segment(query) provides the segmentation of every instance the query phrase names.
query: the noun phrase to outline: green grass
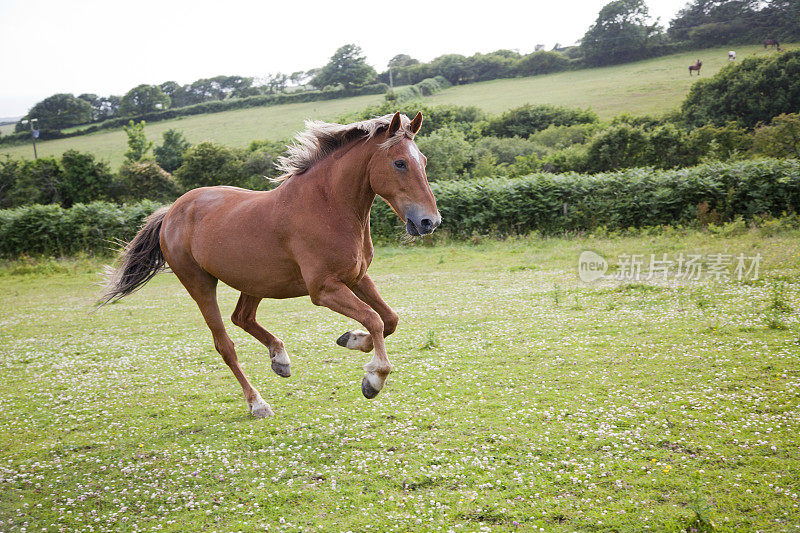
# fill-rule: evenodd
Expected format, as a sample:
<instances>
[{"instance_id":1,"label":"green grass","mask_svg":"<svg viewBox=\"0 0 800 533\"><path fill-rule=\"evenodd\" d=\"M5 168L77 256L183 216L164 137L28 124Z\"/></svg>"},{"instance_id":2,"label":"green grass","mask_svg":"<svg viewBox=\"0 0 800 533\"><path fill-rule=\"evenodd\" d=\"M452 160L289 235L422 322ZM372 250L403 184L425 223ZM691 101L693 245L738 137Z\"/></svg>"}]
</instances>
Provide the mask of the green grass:
<instances>
[{"instance_id":1,"label":"green grass","mask_svg":"<svg viewBox=\"0 0 800 533\"><path fill-rule=\"evenodd\" d=\"M0 125L0 135L7 135L14 132L15 124L11 123L13 124L4 124Z\"/></svg>"},{"instance_id":2,"label":"green grass","mask_svg":"<svg viewBox=\"0 0 800 533\"><path fill-rule=\"evenodd\" d=\"M694 525L724 531L794 531L800 528L800 417L800 300L798 230L769 236L753 231L730 237L700 233L607 239L518 239L432 246L378 247L371 272L383 294L401 315L400 329L386 341L395 371L375 401L360 396L361 367L369 356L337 347L334 340L354 324L303 299L263 302L259 321L284 340L293 360L293 377L283 380L271 373L266 349L242 331L229 326L245 371L278 415L261 421L248 416L239 386L217 354L198 310L171 274L160 275L136 295L89 314L99 263L91 259L12 262L0 270L0 530L171 531L348 531L675 531ZM588 286L576 281L576 257L586 248L612 259L623 253L762 253L760 280L722 283L644 280L627 285L608 281ZM232 312L237 293L223 286L219 297L225 314ZM779 316L784 328L770 328L768 317Z\"/></svg>"},{"instance_id":3,"label":"green grass","mask_svg":"<svg viewBox=\"0 0 800 533\"><path fill-rule=\"evenodd\" d=\"M677 54L624 65L525 78L498 80L453 87L425 99L430 104L474 105L494 114L527 103L547 103L582 108L591 107L605 120L622 112L636 114L663 114L676 109L697 77L689 77L687 68L699 57L703 60L702 77L709 77L727 64L727 47ZM255 139L286 139L302 128L304 118L334 120L343 115L383 101L381 95L371 95L337 100L230 111L153 123L145 129L149 139L159 144L163 130L174 128L181 129L192 143L209 140L232 146L243 147ZM40 156L59 155L69 149L93 153L116 168L121 164L126 147L126 134L120 129L71 138L39 142L38 147ZM27 144L0 148L0 154L31 158L32 146ZM774 53L759 46L735 47L740 61L747 56ZM798 45L784 45L788 50Z\"/></svg>"}]
</instances>

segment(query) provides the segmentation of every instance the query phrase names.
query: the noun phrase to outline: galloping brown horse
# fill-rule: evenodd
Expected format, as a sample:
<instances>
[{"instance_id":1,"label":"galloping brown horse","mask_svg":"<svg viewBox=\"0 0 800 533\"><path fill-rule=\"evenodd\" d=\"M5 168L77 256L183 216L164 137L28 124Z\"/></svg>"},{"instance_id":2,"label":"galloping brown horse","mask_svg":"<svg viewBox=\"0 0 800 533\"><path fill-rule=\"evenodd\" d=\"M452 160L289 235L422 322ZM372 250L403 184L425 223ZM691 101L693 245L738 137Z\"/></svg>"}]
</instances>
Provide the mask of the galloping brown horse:
<instances>
[{"instance_id":1,"label":"galloping brown horse","mask_svg":"<svg viewBox=\"0 0 800 533\"><path fill-rule=\"evenodd\" d=\"M267 192L224 186L201 188L187 192L171 206L153 213L123 251L102 303L123 297L139 288L168 264L199 307L211 332L217 349L241 385L251 413L259 418L274 414L240 369L233 343L226 332L215 295L218 280L242 292L231 320L269 348L272 369L280 376L290 377L290 361L283 342L256 322L256 310L262 298L288 298L309 295L314 304L327 307L362 324L367 331L347 331L337 341L338 345L367 352L375 350L362 381L362 392L367 399L377 396L392 369L383 339L395 330L399 316L383 301L367 271L374 254L369 225L371 205L379 194L405 223L407 232L415 237L433 232L442 221L425 172L426 161L413 140L422 123L421 113L412 120L398 113L347 125L309 122L278 166L286 172L279 187Z\"/></svg>"},{"instance_id":2,"label":"galloping brown horse","mask_svg":"<svg viewBox=\"0 0 800 533\"><path fill-rule=\"evenodd\" d=\"M688 67L690 76L691 76L692 72L693 71L697 71L698 77L700 74L700 70L702 66L702 63L699 58L695 64Z\"/></svg>"}]
</instances>

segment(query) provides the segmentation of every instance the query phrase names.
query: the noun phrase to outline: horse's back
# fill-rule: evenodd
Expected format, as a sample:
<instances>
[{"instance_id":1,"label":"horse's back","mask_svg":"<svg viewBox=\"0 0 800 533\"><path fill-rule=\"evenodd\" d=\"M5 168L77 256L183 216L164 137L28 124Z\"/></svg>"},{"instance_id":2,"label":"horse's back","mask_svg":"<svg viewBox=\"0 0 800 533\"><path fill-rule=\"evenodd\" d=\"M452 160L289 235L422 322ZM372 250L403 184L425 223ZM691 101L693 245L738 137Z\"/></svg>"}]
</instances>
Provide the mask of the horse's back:
<instances>
[{"instance_id":1,"label":"horse's back","mask_svg":"<svg viewBox=\"0 0 800 533\"><path fill-rule=\"evenodd\" d=\"M296 280L299 271L283 245L284 231L280 222L283 217L283 205L275 201L275 191L255 191L229 186L218 186L195 189L181 196L171 207L162 226L161 243L163 252L172 269L177 270L175 264L191 267L192 263L234 288L256 296L283 297L301 292L305 287L298 287ZM263 277L254 278L253 272L263 272Z\"/></svg>"}]
</instances>

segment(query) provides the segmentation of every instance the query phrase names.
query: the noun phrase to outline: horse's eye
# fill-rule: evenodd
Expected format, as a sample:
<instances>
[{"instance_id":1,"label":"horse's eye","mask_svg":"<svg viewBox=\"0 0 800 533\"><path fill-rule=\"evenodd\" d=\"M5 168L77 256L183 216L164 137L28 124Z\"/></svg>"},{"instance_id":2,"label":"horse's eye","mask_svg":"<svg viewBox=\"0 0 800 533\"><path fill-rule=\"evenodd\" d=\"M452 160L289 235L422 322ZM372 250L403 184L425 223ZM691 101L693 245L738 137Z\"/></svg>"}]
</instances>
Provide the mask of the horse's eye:
<instances>
[{"instance_id":1,"label":"horse's eye","mask_svg":"<svg viewBox=\"0 0 800 533\"><path fill-rule=\"evenodd\" d=\"M394 163L395 167L399 169L406 169L407 166L405 161L401 159L394 161Z\"/></svg>"}]
</instances>

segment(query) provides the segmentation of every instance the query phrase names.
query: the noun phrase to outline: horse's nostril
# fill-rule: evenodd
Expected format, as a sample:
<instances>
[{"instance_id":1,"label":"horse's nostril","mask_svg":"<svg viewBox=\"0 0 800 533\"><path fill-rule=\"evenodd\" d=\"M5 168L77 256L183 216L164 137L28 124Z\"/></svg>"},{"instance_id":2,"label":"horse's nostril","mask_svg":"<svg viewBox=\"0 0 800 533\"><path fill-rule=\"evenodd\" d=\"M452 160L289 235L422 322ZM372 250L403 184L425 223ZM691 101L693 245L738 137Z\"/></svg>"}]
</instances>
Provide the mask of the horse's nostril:
<instances>
[{"instance_id":1,"label":"horse's nostril","mask_svg":"<svg viewBox=\"0 0 800 533\"><path fill-rule=\"evenodd\" d=\"M425 218L421 220L420 224L422 228L422 229L426 230L426 231L431 229L433 227L433 223L431 219Z\"/></svg>"}]
</instances>

